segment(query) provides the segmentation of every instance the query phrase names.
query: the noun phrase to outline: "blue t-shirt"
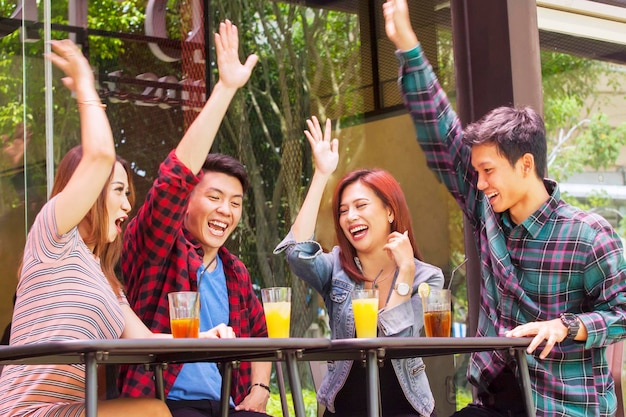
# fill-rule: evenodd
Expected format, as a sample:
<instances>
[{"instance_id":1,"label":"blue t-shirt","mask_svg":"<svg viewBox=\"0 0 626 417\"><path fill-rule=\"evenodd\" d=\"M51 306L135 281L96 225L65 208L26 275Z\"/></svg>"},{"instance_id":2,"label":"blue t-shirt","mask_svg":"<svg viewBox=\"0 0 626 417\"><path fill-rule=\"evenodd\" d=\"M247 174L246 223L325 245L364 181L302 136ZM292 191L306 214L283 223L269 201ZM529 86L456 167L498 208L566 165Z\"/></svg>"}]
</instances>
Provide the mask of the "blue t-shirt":
<instances>
[{"instance_id":1,"label":"blue t-shirt","mask_svg":"<svg viewBox=\"0 0 626 417\"><path fill-rule=\"evenodd\" d=\"M184 364L168 395L168 400L220 400L221 387L222 379L216 364L211 362L201 362L197 363L188 363ZM226 286L226 280L221 259L217 256L217 266L212 272L204 271L201 281L200 298L201 307L200 316L200 331L206 331L221 323L228 324L229 318L228 292ZM232 397L229 402L234 406ZM198 274L203 271L199 269Z\"/></svg>"}]
</instances>

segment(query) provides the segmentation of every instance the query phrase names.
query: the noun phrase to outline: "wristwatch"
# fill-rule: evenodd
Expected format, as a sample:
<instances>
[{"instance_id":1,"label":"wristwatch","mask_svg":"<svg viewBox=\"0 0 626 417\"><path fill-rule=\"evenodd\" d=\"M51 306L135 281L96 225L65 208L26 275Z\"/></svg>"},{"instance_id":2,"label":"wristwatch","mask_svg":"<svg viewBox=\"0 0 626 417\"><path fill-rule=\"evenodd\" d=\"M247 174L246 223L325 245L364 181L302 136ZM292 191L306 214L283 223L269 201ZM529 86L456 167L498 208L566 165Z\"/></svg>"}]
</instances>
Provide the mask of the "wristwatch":
<instances>
[{"instance_id":1,"label":"wristwatch","mask_svg":"<svg viewBox=\"0 0 626 417\"><path fill-rule=\"evenodd\" d=\"M563 325L568 328L568 333L566 339L574 340L578 333L580 327L580 323L576 315L571 313L561 313L560 318Z\"/></svg>"},{"instance_id":2,"label":"wristwatch","mask_svg":"<svg viewBox=\"0 0 626 417\"><path fill-rule=\"evenodd\" d=\"M410 291L410 285L404 282L399 282L401 283L397 283L394 289L400 296L404 296L408 295Z\"/></svg>"}]
</instances>

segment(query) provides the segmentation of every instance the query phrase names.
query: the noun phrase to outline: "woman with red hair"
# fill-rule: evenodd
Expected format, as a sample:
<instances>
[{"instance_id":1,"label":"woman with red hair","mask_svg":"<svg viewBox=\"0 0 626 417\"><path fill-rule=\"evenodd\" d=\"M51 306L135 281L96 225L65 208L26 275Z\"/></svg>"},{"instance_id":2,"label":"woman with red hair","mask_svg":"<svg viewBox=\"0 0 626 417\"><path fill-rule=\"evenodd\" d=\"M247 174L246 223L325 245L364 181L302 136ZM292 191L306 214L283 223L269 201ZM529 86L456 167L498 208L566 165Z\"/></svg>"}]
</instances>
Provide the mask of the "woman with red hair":
<instances>
[{"instance_id":1,"label":"woman with red hair","mask_svg":"<svg viewBox=\"0 0 626 417\"><path fill-rule=\"evenodd\" d=\"M434 287L442 287L444 279L441 269L422 261L413 236L411 218L405 197L398 183L389 172L381 169L361 169L347 174L339 183L334 191L332 206L336 237L339 243L328 253L324 253L319 243L313 240L316 221L324 188L338 164L338 140L331 138L331 122L327 119L324 133L317 118L313 117L307 123L309 129L305 133L313 152L315 169L308 193L288 236L277 247L273 253L285 251L289 265L295 274L314 288L323 298L330 317L331 337L337 339L356 337L351 292L355 289L379 289L378 337L418 337L423 324L421 301L416 288L424 282ZM415 416L430 416L434 414L434 402L422 359L416 358L386 360L380 372L382 414L386 417ZM325 417L366 415L366 403L363 399L366 378L364 367L354 366L352 361L336 361L330 365L318 392L318 401L326 407Z\"/></svg>"}]
</instances>

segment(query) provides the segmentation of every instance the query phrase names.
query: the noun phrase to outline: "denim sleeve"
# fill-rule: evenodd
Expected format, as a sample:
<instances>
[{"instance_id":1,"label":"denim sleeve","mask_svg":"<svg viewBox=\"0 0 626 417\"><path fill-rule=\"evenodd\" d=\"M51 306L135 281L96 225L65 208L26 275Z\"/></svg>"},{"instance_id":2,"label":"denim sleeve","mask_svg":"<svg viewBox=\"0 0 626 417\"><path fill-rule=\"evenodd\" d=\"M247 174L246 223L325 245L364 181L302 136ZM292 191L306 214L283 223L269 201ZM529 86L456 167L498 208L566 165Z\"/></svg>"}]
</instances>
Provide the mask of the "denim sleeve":
<instances>
[{"instance_id":1,"label":"denim sleeve","mask_svg":"<svg viewBox=\"0 0 626 417\"><path fill-rule=\"evenodd\" d=\"M426 282L431 286L435 288L442 288L444 281L443 272L438 268L432 265L422 262L416 260L416 271L412 291L411 300L388 309L384 308L379 313L379 325L385 337L418 337L423 326L423 309L421 299L417 292L417 288L422 282Z\"/></svg>"},{"instance_id":2,"label":"denim sleeve","mask_svg":"<svg viewBox=\"0 0 626 417\"><path fill-rule=\"evenodd\" d=\"M287 261L293 273L308 284L319 293L323 295L330 287L333 268L332 258L330 254L325 254L320 244L312 239L301 242L296 242L291 231L277 246L273 252L275 255L285 251Z\"/></svg>"}]
</instances>

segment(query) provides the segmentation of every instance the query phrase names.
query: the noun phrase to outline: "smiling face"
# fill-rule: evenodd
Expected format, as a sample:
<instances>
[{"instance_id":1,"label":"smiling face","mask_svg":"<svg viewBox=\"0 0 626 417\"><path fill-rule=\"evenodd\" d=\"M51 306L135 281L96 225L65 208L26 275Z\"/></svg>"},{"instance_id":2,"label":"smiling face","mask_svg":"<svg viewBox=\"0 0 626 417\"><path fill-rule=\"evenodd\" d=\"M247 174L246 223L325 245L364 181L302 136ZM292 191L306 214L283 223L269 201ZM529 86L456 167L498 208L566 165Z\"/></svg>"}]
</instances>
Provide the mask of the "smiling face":
<instances>
[{"instance_id":1,"label":"smiling face","mask_svg":"<svg viewBox=\"0 0 626 417\"><path fill-rule=\"evenodd\" d=\"M240 221L242 213L243 197L243 188L241 182L235 177L220 172L207 172L196 186L191 194L187 209L187 215L185 219L185 227L199 241L207 255L213 256L225 242Z\"/></svg>"},{"instance_id":2,"label":"smiling face","mask_svg":"<svg viewBox=\"0 0 626 417\"><path fill-rule=\"evenodd\" d=\"M343 232L358 253L363 254L382 250L391 231L389 219L394 217L391 212L371 188L358 181L345 187L340 199L339 210L339 223Z\"/></svg>"},{"instance_id":3,"label":"smiling face","mask_svg":"<svg viewBox=\"0 0 626 417\"><path fill-rule=\"evenodd\" d=\"M472 164L478 175L477 188L487 196L495 212L500 213L509 210L513 218L517 212L527 212L526 208L519 210L527 205L528 193L528 180L530 169L524 162L525 157L520 158L513 167L508 160L498 152L495 144L487 144L483 145L473 145L472 150ZM525 216L518 216L523 220Z\"/></svg>"},{"instance_id":4,"label":"smiling face","mask_svg":"<svg viewBox=\"0 0 626 417\"><path fill-rule=\"evenodd\" d=\"M112 177L107 187L106 202L106 207L108 215L108 242L113 242L122 231L122 224L128 218L128 214L132 208L128 199L129 191L130 193L128 176L124 168L120 162L116 162L114 168Z\"/></svg>"}]
</instances>

